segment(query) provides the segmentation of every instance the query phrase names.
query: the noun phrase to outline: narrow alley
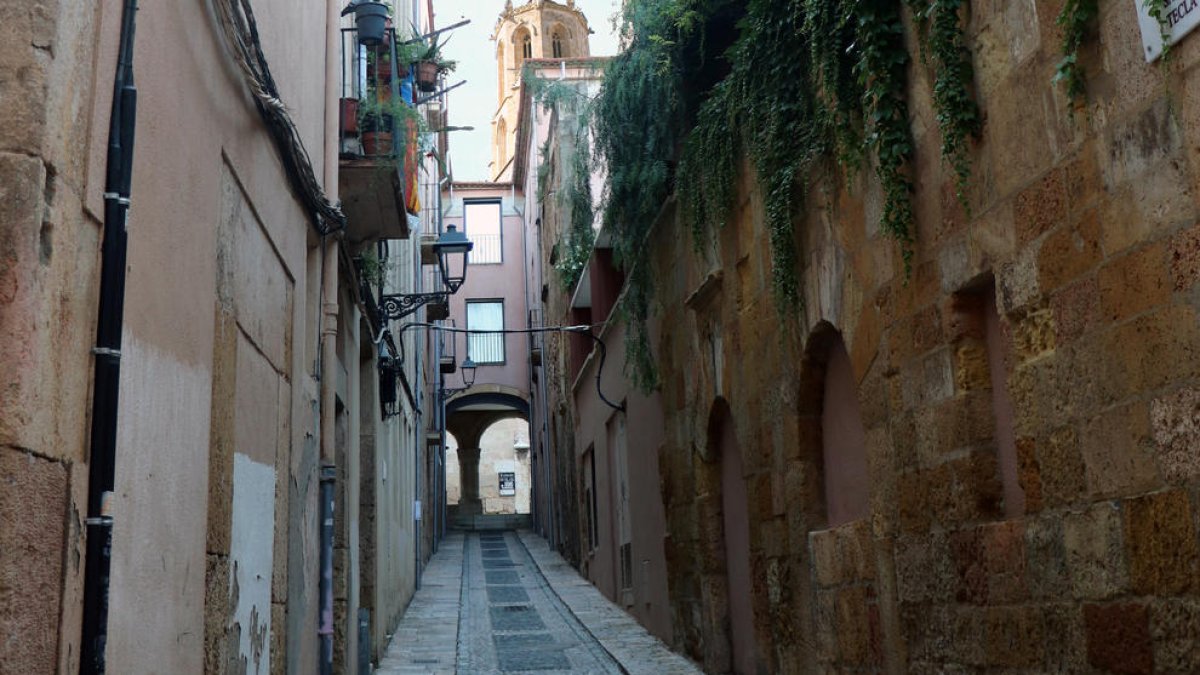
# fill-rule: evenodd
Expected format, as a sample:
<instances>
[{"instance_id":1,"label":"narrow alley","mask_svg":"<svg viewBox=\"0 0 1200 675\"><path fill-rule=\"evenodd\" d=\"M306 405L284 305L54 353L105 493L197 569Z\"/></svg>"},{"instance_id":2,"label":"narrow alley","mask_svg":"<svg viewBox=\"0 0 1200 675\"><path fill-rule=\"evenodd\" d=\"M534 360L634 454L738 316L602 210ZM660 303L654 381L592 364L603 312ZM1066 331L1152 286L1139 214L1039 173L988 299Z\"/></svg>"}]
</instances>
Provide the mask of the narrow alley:
<instances>
[{"instance_id":1,"label":"narrow alley","mask_svg":"<svg viewBox=\"0 0 1200 675\"><path fill-rule=\"evenodd\" d=\"M417 591L375 673L383 675L462 672L467 673L700 673L693 665L670 650L580 576L538 536L525 532L452 533L430 561Z\"/></svg>"},{"instance_id":2,"label":"narrow alley","mask_svg":"<svg viewBox=\"0 0 1200 675\"><path fill-rule=\"evenodd\" d=\"M711 675L1200 674L1200 1L1196 0L456 0L0 0L0 675L396 675L406 673L706 673Z\"/></svg>"}]
</instances>

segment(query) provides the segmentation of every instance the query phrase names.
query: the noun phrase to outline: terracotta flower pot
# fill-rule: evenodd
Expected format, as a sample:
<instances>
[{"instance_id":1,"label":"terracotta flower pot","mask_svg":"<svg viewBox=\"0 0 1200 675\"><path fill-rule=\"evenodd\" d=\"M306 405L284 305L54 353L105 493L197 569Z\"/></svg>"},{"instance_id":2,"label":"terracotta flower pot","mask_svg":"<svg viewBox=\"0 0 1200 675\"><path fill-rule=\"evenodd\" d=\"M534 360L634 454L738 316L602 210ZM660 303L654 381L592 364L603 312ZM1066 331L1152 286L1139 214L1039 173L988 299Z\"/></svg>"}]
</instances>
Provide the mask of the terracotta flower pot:
<instances>
[{"instance_id":1,"label":"terracotta flower pot","mask_svg":"<svg viewBox=\"0 0 1200 675\"><path fill-rule=\"evenodd\" d=\"M340 101L340 113L341 127L344 135L357 135L359 131L358 119L359 101L353 98L342 98Z\"/></svg>"},{"instance_id":2,"label":"terracotta flower pot","mask_svg":"<svg viewBox=\"0 0 1200 675\"><path fill-rule=\"evenodd\" d=\"M428 61L422 61L415 64L415 78L416 84L421 91L431 92L436 89L437 80L439 69L436 62Z\"/></svg>"},{"instance_id":3,"label":"terracotta flower pot","mask_svg":"<svg viewBox=\"0 0 1200 675\"><path fill-rule=\"evenodd\" d=\"M362 140L363 151L365 155L370 156L391 155L393 150L393 138L390 132L373 131L362 133Z\"/></svg>"},{"instance_id":4,"label":"terracotta flower pot","mask_svg":"<svg viewBox=\"0 0 1200 675\"><path fill-rule=\"evenodd\" d=\"M382 83L390 82L393 73L392 62L388 59L377 59L368 63L367 70L368 79Z\"/></svg>"}]
</instances>

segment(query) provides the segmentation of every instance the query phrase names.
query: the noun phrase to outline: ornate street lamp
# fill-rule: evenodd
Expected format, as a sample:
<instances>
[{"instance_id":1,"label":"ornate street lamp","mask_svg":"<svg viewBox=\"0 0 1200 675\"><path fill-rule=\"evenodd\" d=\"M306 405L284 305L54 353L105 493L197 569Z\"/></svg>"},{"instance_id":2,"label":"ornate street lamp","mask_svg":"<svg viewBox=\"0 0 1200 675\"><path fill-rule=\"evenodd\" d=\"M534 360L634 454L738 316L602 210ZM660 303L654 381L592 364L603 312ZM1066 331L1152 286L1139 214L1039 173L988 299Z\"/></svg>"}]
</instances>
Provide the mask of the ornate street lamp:
<instances>
[{"instance_id":1,"label":"ornate street lamp","mask_svg":"<svg viewBox=\"0 0 1200 675\"><path fill-rule=\"evenodd\" d=\"M443 399L447 399L453 395L471 388L475 382L477 365L468 356L460 365L464 387L444 388L441 391Z\"/></svg>"},{"instance_id":2,"label":"ornate street lamp","mask_svg":"<svg viewBox=\"0 0 1200 675\"><path fill-rule=\"evenodd\" d=\"M450 296L458 291L465 281L467 270L469 253L473 248L473 243L453 225L447 225L447 231L441 234L433 247L446 291L425 293L409 294L383 295L380 300L380 307L384 320L396 320L415 312L420 306L433 302L446 302Z\"/></svg>"},{"instance_id":3,"label":"ornate street lamp","mask_svg":"<svg viewBox=\"0 0 1200 675\"><path fill-rule=\"evenodd\" d=\"M455 294L465 281L467 270L469 252L473 249L473 244L464 233L457 231L455 225L447 225L447 231L443 233L433 247L442 276L443 282L449 290L449 294Z\"/></svg>"},{"instance_id":4,"label":"ornate street lamp","mask_svg":"<svg viewBox=\"0 0 1200 675\"><path fill-rule=\"evenodd\" d=\"M466 389L473 386L475 379L477 366L473 360L468 356L462 363L460 367L462 372L463 381Z\"/></svg>"}]
</instances>

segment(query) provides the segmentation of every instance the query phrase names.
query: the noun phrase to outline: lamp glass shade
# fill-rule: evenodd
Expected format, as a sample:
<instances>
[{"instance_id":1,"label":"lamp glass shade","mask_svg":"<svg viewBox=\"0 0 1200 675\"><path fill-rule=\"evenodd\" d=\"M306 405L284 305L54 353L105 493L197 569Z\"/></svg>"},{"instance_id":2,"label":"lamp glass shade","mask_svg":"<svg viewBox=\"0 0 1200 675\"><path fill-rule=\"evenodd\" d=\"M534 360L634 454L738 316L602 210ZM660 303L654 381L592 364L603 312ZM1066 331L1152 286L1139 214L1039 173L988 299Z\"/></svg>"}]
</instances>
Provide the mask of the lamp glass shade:
<instances>
[{"instance_id":1,"label":"lamp glass shade","mask_svg":"<svg viewBox=\"0 0 1200 675\"><path fill-rule=\"evenodd\" d=\"M451 294L456 293L465 281L467 269L469 252L473 249L473 244L464 233L457 231L455 225L448 225L446 231L440 235L433 248L436 255L444 283Z\"/></svg>"},{"instance_id":2,"label":"lamp glass shade","mask_svg":"<svg viewBox=\"0 0 1200 675\"><path fill-rule=\"evenodd\" d=\"M462 372L463 382L465 386L469 388L474 384L476 373L476 363L468 357L461 363L460 367Z\"/></svg>"}]
</instances>

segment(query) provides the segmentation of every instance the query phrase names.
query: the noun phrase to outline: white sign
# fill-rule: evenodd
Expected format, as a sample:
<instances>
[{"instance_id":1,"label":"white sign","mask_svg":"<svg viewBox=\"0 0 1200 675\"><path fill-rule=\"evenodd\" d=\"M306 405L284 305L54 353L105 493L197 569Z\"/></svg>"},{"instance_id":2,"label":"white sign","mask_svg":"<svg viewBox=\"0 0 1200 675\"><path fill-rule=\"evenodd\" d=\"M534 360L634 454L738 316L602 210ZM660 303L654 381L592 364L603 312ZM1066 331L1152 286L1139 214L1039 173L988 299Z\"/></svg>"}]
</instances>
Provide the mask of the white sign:
<instances>
[{"instance_id":1,"label":"white sign","mask_svg":"<svg viewBox=\"0 0 1200 675\"><path fill-rule=\"evenodd\" d=\"M1180 41L1183 37L1200 24L1200 0L1166 0L1161 23L1151 15L1147 5L1147 0L1133 0L1137 9L1146 61L1150 62L1161 56L1164 48L1164 34L1167 38L1167 45L1173 45Z\"/></svg>"}]
</instances>

